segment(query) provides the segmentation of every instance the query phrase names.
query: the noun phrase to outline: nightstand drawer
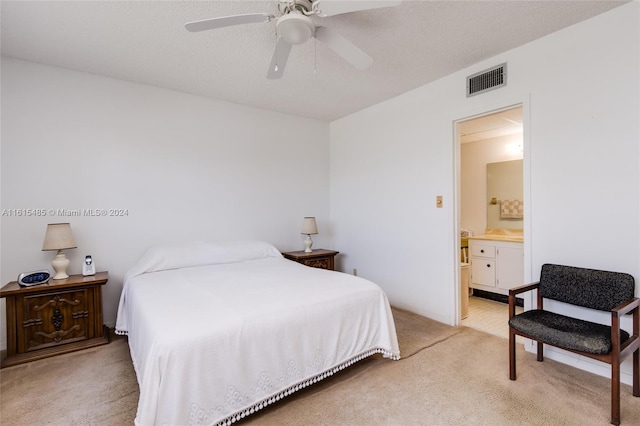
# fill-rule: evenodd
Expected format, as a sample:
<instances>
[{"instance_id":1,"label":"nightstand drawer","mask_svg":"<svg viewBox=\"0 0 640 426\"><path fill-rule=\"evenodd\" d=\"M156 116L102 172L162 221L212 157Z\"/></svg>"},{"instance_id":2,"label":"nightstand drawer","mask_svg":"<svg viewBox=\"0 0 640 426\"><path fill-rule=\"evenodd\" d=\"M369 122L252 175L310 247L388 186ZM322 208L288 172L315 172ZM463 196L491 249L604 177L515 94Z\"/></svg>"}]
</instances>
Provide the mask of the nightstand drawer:
<instances>
[{"instance_id":1,"label":"nightstand drawer","mask_svg":"<svg viewBox=\"0 0 640 426\"><path fill-rule=\"evenodd\" d=\"M303 251L283 252L282 255L286 258L293 261L312 267L331 270L335 269L334 257L340 252L330 250L316 249L309 253Z\"/></svg>"},{"instance_id":2,"label":"nightstand drawer","mask_svg":"<svg viewBox=\"0 0 640 426\"><path fill-rule=\"evenodd\" d=\"M93 307L88 305L90 297L87 289L76 290L39 295L26 296L22 300L22 306L17 308L18 326L22 328L22 332L17 333L18 341L18 352L25 352L88 339L89 312L93 312Z\"/></svg>"},{"instance_id":3,"label":"nightstand drawer","mask_svg":"<svg viewBox=\"0 0 640 426\"><path fill-rule=\"evenodd\" d=\"M325 257L313 259L303 259L298 262L307 266L324 269L328 269L333 270L334 266L333 256L329 257Z\"/></svg>"}]
</instances>

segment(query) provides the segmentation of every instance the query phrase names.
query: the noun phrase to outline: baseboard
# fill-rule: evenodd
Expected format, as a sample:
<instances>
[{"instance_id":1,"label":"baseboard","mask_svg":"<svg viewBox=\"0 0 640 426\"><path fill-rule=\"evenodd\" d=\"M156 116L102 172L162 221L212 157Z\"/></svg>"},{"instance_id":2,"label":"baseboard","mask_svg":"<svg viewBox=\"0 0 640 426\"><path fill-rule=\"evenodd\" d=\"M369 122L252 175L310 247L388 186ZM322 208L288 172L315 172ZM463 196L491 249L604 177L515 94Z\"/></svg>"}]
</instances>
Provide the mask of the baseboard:
<instances>
[{"instance_id":1,"label":"baseboard","mask_svg":"<svg viewBox=\"0 0 640 426\"><path fill-rule=\"evenodd\" d=\"M508 304L508 296L483 290L477 289L473 289L473 296L480 297L486 299L503 303ZM524 299L516 297L516 305L520 307L524 307Z\"/></svg>"}]
</instances>

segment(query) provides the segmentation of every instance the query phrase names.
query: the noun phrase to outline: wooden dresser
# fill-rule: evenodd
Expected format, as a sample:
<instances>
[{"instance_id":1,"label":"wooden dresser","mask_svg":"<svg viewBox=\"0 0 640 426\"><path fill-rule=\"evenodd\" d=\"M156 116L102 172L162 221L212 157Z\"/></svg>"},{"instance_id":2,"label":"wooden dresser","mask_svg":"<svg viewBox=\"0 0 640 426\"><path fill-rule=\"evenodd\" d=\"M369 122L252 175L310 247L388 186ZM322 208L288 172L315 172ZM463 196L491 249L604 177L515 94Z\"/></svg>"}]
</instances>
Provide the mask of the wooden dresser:
<instances>
[{"instance_id":1,"label":"wooden dresser","mask_svg":"<svg viewBox=\"0 0 640 426\"><path fill-rule=\"evenodd\" d=\"M303 251L283 252L282 255L286 258L308 266L331 270L335 270L335 256L340 252L331 250L319 249L315 249L310 253Z\"/></svg>"},{"instance_id":2,"label":"wooden dresser","mask_svg":"<svg viewBox=\"0 0 640 426\"><path fill-rule=\"evenodd\" d=\"M29 287L20 287L16 281L6 284L0 291L0 297L6 298L7 357L2 360L1 367L6 367L90 347L109 343L109 332L103 323L101 287L108 282L108 272L99 272L92 276L72 275L66 279L58 280L51 279L48 283Z\"/></svg>"}]
</instances>

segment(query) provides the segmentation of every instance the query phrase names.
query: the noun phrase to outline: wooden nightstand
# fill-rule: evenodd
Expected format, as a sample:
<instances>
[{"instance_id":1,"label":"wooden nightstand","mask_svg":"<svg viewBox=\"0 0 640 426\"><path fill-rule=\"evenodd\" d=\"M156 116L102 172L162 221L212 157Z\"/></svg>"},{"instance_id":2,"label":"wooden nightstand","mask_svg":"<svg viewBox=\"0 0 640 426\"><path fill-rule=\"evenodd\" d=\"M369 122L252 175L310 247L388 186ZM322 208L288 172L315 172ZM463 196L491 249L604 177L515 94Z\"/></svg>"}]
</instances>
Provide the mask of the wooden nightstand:
<instances>
[{"instance_id":1,"label":"wooden nightstand","mask_svg":"<svg viewBox=\"0 0 640 426\"><path fill-rule=\"evenodd\" d=\"M109 339L109 330L103 325L101 287L108 282L108 272L99 272L92 276L72 275L62 280L51 280L46 284L28 287L20 287L17 282L10 282L0 289L0 297L6 298L7 356L1 363L1 367L6 367L52 356L108 343Z\"/></svg>"},{"instance_id":2,"label":"wooden nightstand","mask_svg":"<svg viewBox=\"0 0 640 426\"><path fill-rule=\"evenodd\" d=\"M303 251L283 252L282 255L286 258L308 266L331 270L335 269L334 257L340 252L331 250L319 249L314 249L310 254Z\"/></svg>"}]
</instances>

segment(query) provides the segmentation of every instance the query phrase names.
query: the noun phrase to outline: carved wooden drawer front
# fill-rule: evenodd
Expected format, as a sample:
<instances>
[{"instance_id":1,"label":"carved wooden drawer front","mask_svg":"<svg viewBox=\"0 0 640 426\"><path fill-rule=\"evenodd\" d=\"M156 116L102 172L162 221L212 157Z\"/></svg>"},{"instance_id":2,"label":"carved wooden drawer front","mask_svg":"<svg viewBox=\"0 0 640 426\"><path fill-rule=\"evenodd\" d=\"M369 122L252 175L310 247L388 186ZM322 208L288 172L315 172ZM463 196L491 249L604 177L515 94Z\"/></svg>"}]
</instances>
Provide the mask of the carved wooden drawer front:
<instances>
[{"instance_id":1,"label":"carved wooden drawer front","mask_svg":"<svg viewBox=\"0 0 640 426\"><path fill-rule=\"evenodd\" d=\"M109 338L108 330L103 324L101 298L101 288L108 280L108 272L99 272L92 276L73 275L64 280L51 280L45 284L29 287L21 287L15 282L9 283L0 289L0 297L6 298L7 356L0 365L5 367L107 343Z\"/></svg>"},{"instance_id":2,"label":"carved wooden drawer front","mask_svg":"<svg viewBox=\"0 0 640 426\"><path fill-rule=\"evenodd\" d=\"M18 345L23 352L40 349L81 340L89 339L89 313L93 311L94 307L89 305L88 296L89 290L83 289L76 291L61 292L42 295L28 296L23 298L23 309L21 321L23 332L18 334L19 338Z\"/></svg>"},{"instance_id":3,"label":"carved wooden drawer front","mask_svg":"<svg viewBox=\"0 0 640 426\"><path fill-rule=\"evenodd\" d=\"M334 269L332 265L332 258L330 258L324 257L326 258L311 259L307 260L303 260L299 263L302 263L308 266L325 269Z\"/></svg>"},{"instance_id":4,"label":"carved wooden drawer front","mask_svg":"<svg viewBox=\"0 0 640 426\"><path fill-rule=\"evenodd\" d=\"M340 252L331 250L319 249L315 249L310 253L306 253L303 251L286 252L282 253L285 258L298 262L307 266L331 270L335 270L335 263L334 258Z\"/></svg>"}]
</instances>

